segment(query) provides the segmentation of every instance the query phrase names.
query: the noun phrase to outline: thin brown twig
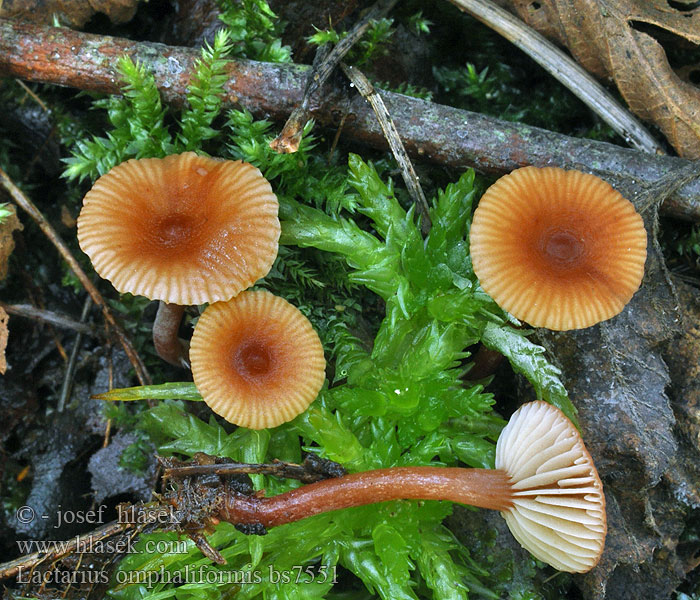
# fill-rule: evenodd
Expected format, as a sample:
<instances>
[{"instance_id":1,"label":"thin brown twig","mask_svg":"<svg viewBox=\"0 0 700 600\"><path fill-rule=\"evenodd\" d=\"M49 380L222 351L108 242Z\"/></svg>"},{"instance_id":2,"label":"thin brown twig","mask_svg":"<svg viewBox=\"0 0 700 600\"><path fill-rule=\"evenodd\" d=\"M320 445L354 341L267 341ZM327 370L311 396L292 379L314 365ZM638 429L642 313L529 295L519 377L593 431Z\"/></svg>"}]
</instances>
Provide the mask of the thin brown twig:
<instances>
[{"instance_id":1,"label":"thin brown twig","mask_svg":"<svg viewBox=\"0 0 700 600\"><path fill-rule=\"evenodd\" d=\"M73 346L66 369L57 407L57 412L62 413L72 389L73 379L76 370L78 354L82 345L82 333L78 332L75 338ZM81 316L81 323L84 323L87 318L90 309L92 305L92 300L89 295L85 299Z\"/></svg>"},{"instance_id":2,"label":"thin brown twig","mask_svg":"<svg viewBox=\"0 0 700 600\"><path fill-rule=\"evenodd\" d=\"M101 527L88 534L79 535L66 542L55 545L55 550L47 552L38 552L22 556L8 562L0 564L0 580L14 577L23 571L28 571L46 562L54 561L75 552L81 544L85 546L107 538L120 533L127 529L134 528L136 524L112 522Z\"/></svg>"},{"instance_id":3,"label":"thin brown twig","mask_svg":"<svg viewBox=\"0 0 700 600\"><path fill-rule=\"evenodd\" d=\"M106 339L106 353L108 369L108 390L112 390L114 386L114 375L113 346L110 338L107 334ZM102 448L106 448L109 444L111 434L112 420L110 417L106 422ZM108 327L106 323L103 324L106 330Z\"/></svg>"},{"instance_id":4,"label":"thin brown twig","mask_svg":"<svg viewBox=\"0 0 700 600\"><path fill-rule=\"evenodd\" d=\"M0 306L9 314L26 318L51 324L57 327L72 330L94 337L98 337L101 335L89 325L75 320L63 314L38 308L28 304L17 304L11 305L0 301Z\"/></svg>"},{"instance_id":5,"label":"thin brown twig","mask_svg":"<svg viewBox=\"0 0 700 600\"><path fill-rule=\"evenodd\" d=\"M398 0L378 0L338 43L330 50L324 46L319 48L310 71L307 75L302 101L292 112L279 135L270 143L270 147L278 153L292 153L297 151L304 127L310 118L309 106L312 100L339 64L343 58L361 38L370 26L372 22L385 16L397 4Z\"/></svg>"},{"instance_id":6,"label":"thin brown twig","mask_svg":"<svg viewBox=\"0 0 700 600\"><path fill-rule=\"evenodd\" d=\"M143 363L133 347L126 333L113 316L107 304L95 286L85 273L66 245L55 230L29 198L14 184L4 171L0 168L0 184L8 193L14 202L27 213L37 224L78 278L96 305L100 307L105 319L117 336L133 367L141 385L151 384L151 380Z\"/></svg>"},{"instance_id":7,"label":"thin brown twig","mask_svg":"<svg viewBox=\"0 0 700 600\"><path fill-rule=\"evenodd\" d=\"M17 80L19 85L23 88L26 93L41 107L44 112L48 113L50 112L47 107L41 99L21 80Z\"/></svg>"},{"instance_id":8,"label":"thin brown twig","mask_svg":"<svg viewBox=\"0 0 700 600\"><path fill-rule=\"evenodd\" d=\"M693 162L685 159L648 154L602 142L571 137L523 124L509 122L399 94L378 90L401 134L406 149L412 157L461 170L472 167L483 173L501 175L523 166L556 166L592 173L616 185L625 180L643 188ZM181 107L186 98L190 75L199 56L197 50L82 33L71 30L0 19L0 76L17 77L30 81L57 84L104 93L120 93L120 79L113 66L118 58L126 54L150 70L164 102ZM302 100L308 67L232 59L226 66L228 78L222 103L224 108L243 106L259 117L284 121ZM319 102L310 112L318 124L336 128L344 111L349 115L344 128L345 137L375 148L386 149L387 143L370 107L359 97L348 99L346 92L327 85ZM692 221L700 221L700 180L694 180L683 186L662 205L664 214Z\"/></svg>"},{"instance_id":9,"label":"thin brown twig","mask_svg":"<svg viewBox=\"0 0 700 600\"><path fill-rule=\"evenodd\" d=\"M163 470L162 479L178 479L200 475L226 475L259 474L271 475L282 478L295 479L305 483L309 483L322 480L327 478L340 476L346 472L339 465L332 463L336 468L335 472L324 471L312 463L306 462L302 464L289 463L280 461L276 461L272 463L239 463L195 464L186 464L174 466L168 466Z\"/></svg>"},{"instance_id":10,"label":"thin brown twig","mask_svg":"<svg viewBox=\"0 0 700 600\"><path fill-rule=\"evenodd\" d=\"M427 235L432 224L429 214L429 207L416 173L405 149L402 143L395 125L384 103L364 74L358 68L340 63L343 71L365 100L370 104L381 126L390 148L398 164L408 192L421 215L421 226L423 235Z\"/></svg>"},{"instance_id":11,"label":"thin brown twig","mask_svg":"<svg viewBox=\"0 0 700 600\"><path fill-rule=\"evenodd\" d=\"M119 507L119 520L106 524L88 533L80 534L69 540L52 544L52 550L28 554L0 564L0 581L6 579L15 577L23 571L29 571L43 564L54 562L75 553L83 554L85 548L98 548L100 541L122 534L133 536L151 531L173 523L174 515L171 507L156 503L150 504L138 504Z\"/></svg>"}]
</instances>

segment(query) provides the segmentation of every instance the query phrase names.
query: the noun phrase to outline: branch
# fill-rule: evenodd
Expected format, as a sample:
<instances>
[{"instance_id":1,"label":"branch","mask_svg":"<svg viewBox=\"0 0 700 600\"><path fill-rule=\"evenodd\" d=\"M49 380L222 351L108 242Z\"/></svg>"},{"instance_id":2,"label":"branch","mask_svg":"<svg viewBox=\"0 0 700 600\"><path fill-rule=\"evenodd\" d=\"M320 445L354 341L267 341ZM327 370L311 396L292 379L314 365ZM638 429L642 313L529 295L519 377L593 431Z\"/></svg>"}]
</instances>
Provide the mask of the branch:
<instances>
[{"instance_id":1,"label":"branch","mask_svg":"<svg viewBox=\"0 0 700 600\"><path fill-rule=\"evenodd\" d=\"M41 309L27 304L20 304L10 305L0 301L0 308L4 309L8 314L14 315L42 322L45 322L60 328L70 329L83 334L99 338L102 334L89 325L82 322L77 321L66 315L59 313Z\"/></svg>"},{"instance_id":2,"label":"branch","mask_svg":"<svg viewBox=\"0 0 700 600\"><path fill-rule=\"evenodd\" d=\"M390 114L381 98L365 75L358 68L341 63L342 70L358 91L367 101L371 106L382 129L385 138L398 165L408 192L421 217L421 227L423 235L427 237L432 224L429 214L430 210L429 205L418 180L417 175L402 143Z\"/></svg>"},{"instance_id":3,"label":"branch","mask_svg":"<svg viewBox=\"0 0 700 600\"><path fill-rule=\"evenodd\" d=\"M692 163L686 159L651 155L601 142L570 137L529 126L505 121L388 92L380 93L410 156L461 169L472 167L483 173L501 174L526 165L572 168L593 173L614 184L633 180L642 188L648 188L656 181ZM0 19L0 75L112 94L119 92L119 77L111 66L123 54L148 65L166 103L182 105L185 100L189 75L199 54L196 50L81 33L62 28L54 28ZM256 115L283 121L302 100L308 66L281 65L239 60L228 63L229 79L223 106L243 106ZM344 134L375 148L387 148L382 131L371 109L361 97L348 97L343 90L329 90L312 112L314 119L323 125L336 127L345 112L351 114L344 125ZM668 215L700 222L700 178L681 187L661 208Z\"/></svg>"},{"instance_id":4,"label":"branch","mask_svg":"<svg viewBox=\"0 0 700 600\"><path fill-rule=\"evenodd\" d=\"M326 45L318 49L311 69L308 73L301 104L293 111L278 137L269 144L271 148L280 153L291 153L297 151L304 127L309 119L309 106L311 101L316 98L319 92L335 69L344 57L363 36L372 22L386 16L399 0L378 0L367 12L337 44L331 48Z\"/></svg>"}]
</instances>

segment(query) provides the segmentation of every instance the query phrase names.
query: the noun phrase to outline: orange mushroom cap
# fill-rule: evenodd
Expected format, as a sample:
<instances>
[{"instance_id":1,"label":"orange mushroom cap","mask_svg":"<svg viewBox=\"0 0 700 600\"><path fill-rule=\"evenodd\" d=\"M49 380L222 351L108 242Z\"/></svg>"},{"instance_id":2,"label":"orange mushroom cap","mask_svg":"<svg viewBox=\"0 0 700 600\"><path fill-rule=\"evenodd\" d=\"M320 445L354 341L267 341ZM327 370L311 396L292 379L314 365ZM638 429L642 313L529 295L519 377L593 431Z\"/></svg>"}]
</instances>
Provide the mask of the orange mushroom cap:
<instances>
[{"instance_id":1,"label":"orange mushroom cap","mask_svg":"<svg viewBox=\"0 0 700 600\"><path fill-rule=\"evenodd\" d=\"M484 290L504 309L532 326L560 330L584 328L617 315L629 301L641 284L646 256L647 237L642 219L631 203L604 181L592 175L550 167L546 168L525 167L514 171L495 182L483 195L475 212L470 234L471 256L474 270Z\"/></svg>"},{"instance_id":2,"label":"orange mushroom cap","mask_svg":"<svg viewBox=\"0 0 700 600\"><path fill-rule=\"evenodd\" d=\"M212 304L202 314L195 328L190 347L190 358L194 381L200 394L213 411L232 423L253 429L274 427L290 420L305 410L317 396L325 379L325 358L319 337L306 317L295 307L285 300L266 291L245 291L229 301Z\"/></svg>"},{"instance_id":3,"label":"orange mushroom cap","mask_svg":"<svg viewBox=\"0 0 700 600\"><path fill-rule=\"evenodd\" d=\"M520 544L537 558L565 572L587 572L596 565L603 551L607 529L607 522L602 484L592 459L574 425L559 409L543 401L524 404L515 412L501 433L497 442L495 466L509 474L512 487L511 496L512 508L501 512L514 536Z\"/></svg>"},{"instance_id":4,"label":"orange mushroom cap","mask_svg":"<svg viewBox=\"0 0 700 600\"><path fill-rule=\"evenodd\" d=\"M97 180L86 196L78 221L78 240L82 249L91 259L97 274L111 281L117 290L181 305L227 300L253 284L268 273L277 254L280 231L277 200L269 184L257 168L247 163L210 158L187 152L162 158L132 159L118 165Z\"/></svg>"}]
</instances>

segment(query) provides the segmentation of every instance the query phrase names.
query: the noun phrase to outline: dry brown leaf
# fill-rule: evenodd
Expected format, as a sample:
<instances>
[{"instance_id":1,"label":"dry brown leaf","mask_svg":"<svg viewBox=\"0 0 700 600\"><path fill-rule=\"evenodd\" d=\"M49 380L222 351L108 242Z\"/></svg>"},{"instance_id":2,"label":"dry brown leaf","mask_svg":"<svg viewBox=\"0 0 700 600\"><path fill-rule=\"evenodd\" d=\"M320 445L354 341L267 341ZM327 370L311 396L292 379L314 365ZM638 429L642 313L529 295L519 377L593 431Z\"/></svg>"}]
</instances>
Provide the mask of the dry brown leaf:
<instances>
[{"instance_id":1,"label":"dry brown leaf","mask_svg":"<svg viewBox=\"0 0 700 600\"><path fill-rule=\"evenodd\" d=\"M95 13L103 13L115 24L127 22L134 16L137 6L138 0L0 0L0 17L19 18L37 23L52 24L56 17L61 24L73 27L82 27Z\"/></svg>"},{"instance_id":2,"label":"dry brown leaf","mask_svg":"<svg viewBox=\"0 0 700 600\"><path fill-rule=\"evenodd\" d=\"M4 279L7 273L9 256L10 256L14 248L13 231L24 229L19 221L14 206L10 205L6 205L5 210L10 210L10 215L4 218L0 224L0 281Z\"/></svg>"},{"instance_id":3,"label":"dry brown leaf","mask_svg":"<svg viewBox=\"0 0 700 600\"><path fill-rule=\"evenodd\" d=\"M4 309L0 306L0 374L4 375L7 368L5 353L8 340L8 326L9 316Z\"/></svg>"},{"instance_id":4,"label":"dry brown leaf","mask_svg":"<svg viewBox=\"0 0 700 600\"><path fill-rule=\"evenodd\" d=\"M632 111L640 117L657 125L680 155L689 158L700 159L700 88L679 76L670 66L663 47L656 39L640 29L663 31L680 37L694 44L700 44L700 7L683 10L673 7L665 0L506 0L507 5L525 21L543 34L566 46L577 60L589 71L599 77L612 79Z\"/></svg>"}]
</instances>

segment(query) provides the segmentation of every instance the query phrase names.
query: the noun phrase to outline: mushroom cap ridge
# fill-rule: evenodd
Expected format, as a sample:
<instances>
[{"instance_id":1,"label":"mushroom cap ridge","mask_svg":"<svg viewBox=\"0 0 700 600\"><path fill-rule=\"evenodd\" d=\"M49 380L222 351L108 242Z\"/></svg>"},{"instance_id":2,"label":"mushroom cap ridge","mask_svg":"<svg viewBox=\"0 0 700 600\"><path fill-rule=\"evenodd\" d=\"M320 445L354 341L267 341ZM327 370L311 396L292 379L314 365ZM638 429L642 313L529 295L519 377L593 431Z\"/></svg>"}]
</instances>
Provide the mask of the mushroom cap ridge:
<instances>
[{"instance_id":1,"label":"mushroom cap ridge","mask_svg":"<svg viewBox=\"0 0 700 600\"><path fill-rule=\"evenodd\" d=\"M198 304L228 299L249 287L267 274L277 254L280 231L277 200L269 184L256 167L244 162L210 158L188 152L163 158L132 159L118 165L97 180L86 196L78 221L78 240L81 248L91 259L98 275L111 281L117 290L177 304Z\"/></svg>"},{"instance_id":2,"label":"mushroom cap ridge","mask_svg":"<svg viewBox=\"0 0 700 600\"><path fill-rule=\"evenodd\" d=\"M501 513L517 541L534 556L560 570L570 572L587 572L596 565L603 551L607 527L604 496L601 482L590 455L574 425L559 409L543 401L524 404L515 412L501 434L497 443L495 467L504 470L511 478L513 508Z\"/></svg>"},{"instance_id":3,"label":"mushroom cap ridge","mask_svg":"<svg viewBox=\"0 0 700 600\"><path fill-rule=\"evenodd\" d=\"M532 326L560 330L584 328L615 316L624 308L640 285L644 271L647 237L642 219L632 204L604 181L593 175L551 167L544 168L526 167L514 171L496 181L483 195L475 212L470 232L470 248L473 267L483 289L504 309Z\"/></svg>"}]
</instances>

